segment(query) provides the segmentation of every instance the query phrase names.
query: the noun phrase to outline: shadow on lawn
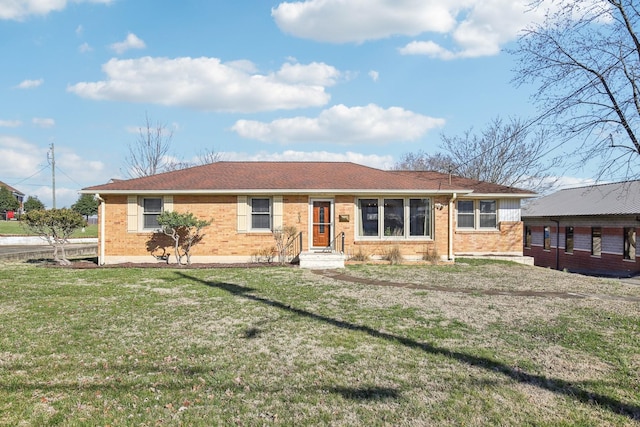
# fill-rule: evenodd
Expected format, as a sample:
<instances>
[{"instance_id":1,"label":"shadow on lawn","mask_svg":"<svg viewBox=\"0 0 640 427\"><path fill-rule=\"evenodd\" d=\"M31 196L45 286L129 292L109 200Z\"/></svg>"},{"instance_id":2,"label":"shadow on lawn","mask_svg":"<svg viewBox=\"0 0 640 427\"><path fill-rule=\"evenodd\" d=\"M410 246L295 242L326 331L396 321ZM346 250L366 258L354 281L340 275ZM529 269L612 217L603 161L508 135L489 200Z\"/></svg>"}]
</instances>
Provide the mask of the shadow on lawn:
<instances>
[{"instance_id":1,"label":"shadow on lawn","mask_svg":"<svg viewBox=\"0 0 640 427\"><path fill-rule=\"evenodd\" d=\"M608 396L588 391L573 383L560 379L547 377L528 373L519 368L515 368L493 359L450 350L396 335L379 331L364 325L359 325L335 319L290 306L283 303L251 294L255 289L228 283L221 283L202 280L181 272L177 272L181 277L198 282L210 287L221 289L238 296L296 314L303 317L322 322L344 329L363 332L373 337L401 344L409 348L421 350L432 354L441 355L466 364L494 372L498 372L518 382L532 385L545 390L564 395L587 404L597 405L614 413L623 415L633 420L640 420L640 406L623 402ZM344 389L335 391L349 397L358 399L371 393L362 393L357 390ZM397 397L397 391L383 397Z\"/></svg>"}]
</instances>

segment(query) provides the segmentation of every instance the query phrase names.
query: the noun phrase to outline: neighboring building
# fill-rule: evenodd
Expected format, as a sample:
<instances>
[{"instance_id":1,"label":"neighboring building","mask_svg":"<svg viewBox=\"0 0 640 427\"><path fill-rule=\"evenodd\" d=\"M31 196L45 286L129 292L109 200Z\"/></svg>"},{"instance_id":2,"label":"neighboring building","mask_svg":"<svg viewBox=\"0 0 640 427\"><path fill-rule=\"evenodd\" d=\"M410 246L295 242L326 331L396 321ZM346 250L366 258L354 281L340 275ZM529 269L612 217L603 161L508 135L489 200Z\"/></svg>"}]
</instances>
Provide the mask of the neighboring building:
<instances>
[{"instance_id":1,"label":"neighboring building","mask_svg":"<svg viewBox=\"0 0 640 427\"><path fill-rule=\"evenodd\" d=\"M0 187L6 187L18 201L20 205L18 210L17 213L23 213L23 206L25 194L21 192L9 185L4 183L5 182L0 181Z\"/></svg>"},{"instance_id":2,"label":"neighboring building","mask_svg":"<svg viewBox=\"0 0 640 427\"><path fill-rule=\"evenodd\" d=\"M640 181L632 181L561 190L550 195L533 201L523 209L522 215L525 227L524 244L524 255L533 256L535 265L589 274L620 276L630 276L640 273L640 264L636 255L636 235L640 222Z\"/></svg>"},{"instance_id":3,"label":"neighboring building","mask_svg":"<svg viewBox=\"0 0 640 427\"><path fill-rule=\"evenodd\" d=\"M99 263L152 262L157 258L146 246L157 226L157 216L164 210L191 212L200 219L213 219L202 241L193 250L192 262L248 262L256 254L275 245L272 230L293 225L299 232L301 265L305 267L305 257L338 251L343 266L345 256L361 253L380 259L390 248L398 247L406 259L421 259L427 255L449 260L460 255L495 255L522 256L522 223L520 217L520 200L535 196L527 191L429 172L405 172L385 171L351 163L331 162L219 162L142 178L116 181L83 189L81 193L94 194L101 202L99 213Z\"/></svg>"}]
</instances>

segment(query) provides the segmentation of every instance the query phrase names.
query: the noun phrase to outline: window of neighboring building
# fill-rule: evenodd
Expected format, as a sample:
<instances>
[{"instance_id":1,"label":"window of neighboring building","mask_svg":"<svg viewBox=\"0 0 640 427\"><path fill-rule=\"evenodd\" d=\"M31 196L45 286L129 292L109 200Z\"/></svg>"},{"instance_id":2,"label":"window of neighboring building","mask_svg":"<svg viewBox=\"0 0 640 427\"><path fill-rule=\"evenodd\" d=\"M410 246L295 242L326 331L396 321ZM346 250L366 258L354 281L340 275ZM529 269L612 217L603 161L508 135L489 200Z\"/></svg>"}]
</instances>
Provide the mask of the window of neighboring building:
<instances>
[{"instance_id":1,"label":"window of neighboring building","mask_svg":"<svg viewBox=\"0 0 640 427\"><path fill-rule=\"evenodd\" d=\"M251 230L271 230L271 202L269 198L253 198L250 200L251 206Z\"/></svg>"},{"instance_id":2,"label":"window of neighboring building","mask_svg":"<svg viewBox=\"0 0 640 427\"><path fill-rule=\"evenodd\" d=\"M570 226L566 226L568 227L565 227L565 252L570 254L573 253L574 247L574 227Z\"/></svg>"},{"instance_id":3,"label":"window of neighboring building","mask_svg":"<svg viewBox=\"0 0 640 427\"><path fill-rule=\"evenodd\" d=\"M475 228L475 222L474 201L470 200L459 200L457 203L458 218L457 225L458 228Z\"/></svg>"},{"instance_id":4,"label":"window of neighboring building","mask_svg":"<svg viewBox=\"0 0 640 427\"><path fill-rule=\"evenodd\" d=\"M543 233L544 238L543 243L543 249L548 250L550 249L550 227L548 226L544 226Z\"/></svg>"},{"instance_id":5,"label":"window of neighboring building","mask_svg":"<svg viewBox=\"0 0 640 427\"><path fill-rule=\"evenodd\" d=\"M163 205L162 198L143 198L142 202L143 208L143 229L155 229L159 228L158 217L162 212Z\"/></svg>"},{"instance_id":6,"label":"window of neighboring building","mask_svg":"<svg viewBox=\"0 0 640 427\"><path fill-rule=\"evenodd\" d=\"M629 260L635 260L636 256L636 233L635 228L624 228L624 249L623 253L624 255L624 259Z\"/></svg>"},{"instance_id":7,"label":"window of neighboring building","mask_svg":"<svg viewBox=\"0 0 640 427\"><path fill-rule=\"evenodd\" d=\"M480 228L497 228L497 213L496 206L497 204L495 200L480 200L479 204Z\"/></svg>"},{"instance_id":8,"label":"window of neighboring building","mask_svg":"<svg viewBox=\"0 0 640 427\"><path fill-rule=\"evenodd\" d=\"M532 236L532 234L531 227L527 226L525 226L525 233L524 240L524 244L526 248L531 248Z\"/></svg>"},{"instance_id":9,"label":"window of neighboring building","mask_svg":"<svg viewBox=\"0 0 640 427\"><path fill-rule=\"evenodd\" d=\"M398 239L416 238L420 237L427 238L431 236L431 199L393 198L395 199L359 199L358 203L359 237L372 237Z\"/></svg>"},{"instance_id":10,"label":"window of neighboring building","mask_svg":"<svg viewBox=\"0 0 640 427\"><path fill-rule=\"evenodd\" d=\"M602 231L601 227L592 227L591 236L591 254L594 256L601 256L602 248Z\"/></svg>"}]
</instances>

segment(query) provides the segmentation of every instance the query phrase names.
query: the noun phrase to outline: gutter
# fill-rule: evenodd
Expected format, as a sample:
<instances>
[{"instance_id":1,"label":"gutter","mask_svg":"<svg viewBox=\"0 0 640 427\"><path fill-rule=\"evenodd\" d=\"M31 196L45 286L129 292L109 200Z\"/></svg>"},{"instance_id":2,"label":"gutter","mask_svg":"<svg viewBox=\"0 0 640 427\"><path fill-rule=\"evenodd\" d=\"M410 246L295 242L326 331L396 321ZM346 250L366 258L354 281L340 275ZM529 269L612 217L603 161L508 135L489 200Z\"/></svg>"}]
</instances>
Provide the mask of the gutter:
<instances>
[{"instance_id":1,"label":"gutter","mask_svg":"<svg viewBox=\"0 0 640 427\"><path fill-rule=\"evenodd\" d=\"M449 217L449 221L448 228L449 226L448 237L448 260L454 260L453 247L453 239L454 227L453 222L454 218L453 213L454 209L454 205L457 198L457 193L454 193L449 201L449 211L448 213Z\"/></svg>"},{"instance_id":2,"label":"gutter","mask_svg":"<svg viewBox=\"0 0 640 427\"><path fill-rule=\"evenodd\" d=\"M105 251L105 224L106 204L105 200L101 197L99 193L96 193L94 197L100 202L100 221L99 228L100 226L99 241L98 265L104 265Z\"/></svg>"}]
</instances>

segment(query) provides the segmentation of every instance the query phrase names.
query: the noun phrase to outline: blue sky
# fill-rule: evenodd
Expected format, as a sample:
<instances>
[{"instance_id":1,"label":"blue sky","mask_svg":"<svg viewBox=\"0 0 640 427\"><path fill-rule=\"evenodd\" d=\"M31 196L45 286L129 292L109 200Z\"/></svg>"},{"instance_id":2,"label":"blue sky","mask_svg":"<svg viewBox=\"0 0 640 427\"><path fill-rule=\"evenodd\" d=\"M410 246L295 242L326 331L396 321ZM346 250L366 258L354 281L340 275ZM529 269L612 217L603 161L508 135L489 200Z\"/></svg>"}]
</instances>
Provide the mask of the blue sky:
<instances>
[{"instance_id":1,"label":"blue sky","mask_svg":"<svg viewBox=\"0 0 640 427\"><path fill-rule=\"evenodd\" d=\"M70 206L78 197L78 189L126 177L125 164L129 144L135 143L146 116L173 131L172 154L183 161L192 161L204 151L217 151L223 160L332 160L349 161L389 169L405 152L438 152L441 134L460 135L469 128L480 129L497 116L530 118L535 112L528 99L532 88L512 85L514 58L503 52L526 24L541 17L525 10L526 0L333 0L281 1L259 0L208 1L108 0L0 0L0 51L4 62L0 76L0 179L52 207L52 176L47 157L52 143L56 151L56 207ZM583 176L565 176L564 181L578 182L595 174L586 169Z\"/></svg>"}]
</instances>

